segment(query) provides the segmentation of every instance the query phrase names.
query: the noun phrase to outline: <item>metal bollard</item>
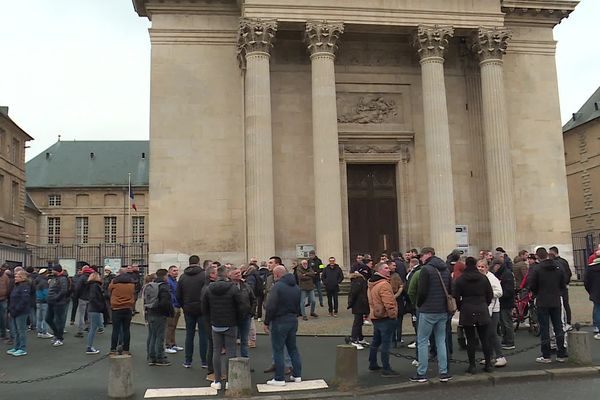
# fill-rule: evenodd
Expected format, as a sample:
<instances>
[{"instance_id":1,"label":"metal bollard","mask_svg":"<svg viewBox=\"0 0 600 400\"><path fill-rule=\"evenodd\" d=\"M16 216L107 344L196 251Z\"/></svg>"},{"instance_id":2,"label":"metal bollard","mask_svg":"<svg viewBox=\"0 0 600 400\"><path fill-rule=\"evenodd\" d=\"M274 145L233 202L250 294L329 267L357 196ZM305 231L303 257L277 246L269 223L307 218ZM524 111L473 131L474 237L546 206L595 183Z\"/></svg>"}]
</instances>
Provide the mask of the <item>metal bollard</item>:
<instances>
[{"instance_id":1,"label":"metal bollard","mask_svg":"<svg viewBox=\"0 0 600 400\"><path fill-rule=\"evenodd\" d=\"M249 358L243 357L229 358L229 363L227 379L228 387L226 394L229 397L233 397L248 396L252 394L251 370L250 369Z\"/></svg>"},{"instance_id":2,"label":"metal bollard","mask_svg":"<svg viewBox=\"0 0 600 400\"><path fill-rule=\"evenodd\" d=\"M131 355L113 355L109 357L108 397L115 399L124 399L132 397L134 395L133 372L133 361Z\"/></svg>"},{"instance_id":3,"label":"metal bollard","mask_svg":"<svg viewBox=\"0 0 600 400\"><path fill-rule=\"evenodd\" d=\"M590 336L589 332L574 330L569 332L568 331L569 354L569 360L574 363L581 365L592 365L591 349Z\"/></svg>"},{"instance_id":4,"label":"metal bollard","mask_svg":"<svg viewBox=\"0 0 600 400\"><path fill-rule=\"evenodd\" d=\"M340 390L349 390L357 384L358 373L357 362L357 349L351 345L338 345L336 348L336 356L335 377L334 382Z\"/></svg>"}]
</instances>

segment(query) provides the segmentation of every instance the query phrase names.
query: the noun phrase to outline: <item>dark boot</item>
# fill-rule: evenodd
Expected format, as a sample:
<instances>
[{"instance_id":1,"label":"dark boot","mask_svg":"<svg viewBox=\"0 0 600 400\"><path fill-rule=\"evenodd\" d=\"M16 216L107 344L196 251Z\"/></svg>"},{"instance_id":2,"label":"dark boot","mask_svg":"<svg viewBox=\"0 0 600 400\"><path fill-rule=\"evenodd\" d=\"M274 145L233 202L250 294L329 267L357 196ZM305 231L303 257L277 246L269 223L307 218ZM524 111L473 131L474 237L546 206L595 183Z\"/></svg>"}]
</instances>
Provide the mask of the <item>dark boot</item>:
<instances>
[{"instance_id":1,"label":"dark boot","mask_svg":"<svg viewBox=\"0 0 600 400\"><path fill-rule=\"evenodd\" d=\"M467 348L466 339L464 337L460 337L457 339L460 349L462 350L466 350Z\"/></svg>"},{"instance_id":2,"label":"dark boot","mask_svg":"<svg viewBox=\"0 0 600 400\"><path fill-rule=\"evenodd\" d=\"M484 371L487 373L491 373L493 369L492 367L491 360L490 356L489 355L485 357L485 362Z\"/></svg>"},{"instance_id":3,"label":"dark boot","mask_svg":"<svg viewBox=\"0 0 600 400\"><path fill-rule=\"evenodd\" d=\"M475 362L470 362L469 366L466 371L467 374L472 374L472 375L476 374L477 370Z\"/></svg>"}]
</instances>

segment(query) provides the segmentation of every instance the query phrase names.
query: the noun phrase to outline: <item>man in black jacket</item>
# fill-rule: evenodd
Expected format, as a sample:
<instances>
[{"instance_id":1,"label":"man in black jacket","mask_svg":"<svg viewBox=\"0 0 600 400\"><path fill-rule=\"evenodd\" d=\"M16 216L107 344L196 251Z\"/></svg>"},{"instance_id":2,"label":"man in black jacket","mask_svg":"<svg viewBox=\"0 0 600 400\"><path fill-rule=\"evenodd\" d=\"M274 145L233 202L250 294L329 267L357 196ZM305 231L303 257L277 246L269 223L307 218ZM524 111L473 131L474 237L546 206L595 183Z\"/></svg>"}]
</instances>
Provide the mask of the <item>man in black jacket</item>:
<instances>
[{"instance_id":1,"label":"man in black jacket","mask_svg":"<svg viewBox=\"0 0 600 400\"><path fill-rule=\"evenodd\" d=\"M171 300L170 291L166 279L168 272L166 269L160 269L156 271L156 277L155 281L150 283L145 286L144 290L157 290L157 300L152 304L144 304L147 312L148 329L147 352L148 365L165 366L172 365L167 359L164 352L164 343L167 317L172 317L174 312ZM148 295L144 294L144 301Z\"/></svg>"},{"instance_id":2,"label":"man in black jacket","mask_svg":"<svg viewBox=\"0 0 600 400\"><path fill-rule=\"evenodd\" d=\"M500 324L503 338L502 341L502 349L509 350L515 349L514 334L512 316L512 310L515 305L515 285L514 276L511 270L508 269L503 259L501 258L497 258L492 262L492 266L491 270L501 283L503 294L500 298Z\"/></svg>"},{"instance_id":3,"label":"man in black jacket","mask_svg":"<svg viewBox=\"0 0 600 400\"><path fill-rule=\"evenodd\" d=\"M570 282L572 276L572 272L568 263L564 258L560 257L558 248L555 246L551 246L548 250L549 259L553 260L556 264L560 267L565 279L565 288L562 292L561 295L566 316L566 330L568 331L572 330L571 323L572 318L572 314L569 302L569 295L568 286Z\"/></svg>"},{"instance_id":4,"label":"man in black jacket","mask_svg":"<svg viewBox=\"0 0 600 400\"><path fill-rule=\"evenodd\" d=\"M208 333L204 319L201 306L201 297L206 281L206 277L205 272L200 265L200 258L196 255L189 256L189 265L184 271L183 275L179 278L176 290L176 298L183 311L186 325L185 354L185 359L183 365L186 368L191 368L194 349L194 340L196 329L198 329L200 356L202 368L208 367L207 357L208 339L207 337Z\"/></svg>"},{"instance_id":5,"label":"man in black jacket","mask_svg":"<svg viewBox=\"0 0 600 400\"><path fill-rule=\"evenodd\" d=\"M338 312L339 300L338 296L340 287L339 284L343 281L344 277L343 272L333 256L329 258L329 264L322 270L321 279L327 292L328 310L330 316L337 317Z\"/></svg>"},{"instance_id":6,"label":"man in black jacket","mask_svg":"<svg viewBox=\"0 0 600 400\"><path fill-rule=\"evenodd\" d=\"M541 335L541 349L542 355L536 359L537 362L544 363L551 363L551 356L549 323L551 320L556 338L557 348L557 354L556 361L561 362L565 362L567 358L566 349L564 343L564 331L562 326L561 313L561 293L566 287L563 273L560 267L552 260L548 259L548 254L545 248L541 247L536 250L536 254L540 262L538 266L534 271L530 271L531 277L530 289L536 298L536 303Z\"/></svg>"},{"instance_id":7,"label":"man in black jacket","mask_svg":"<svg viewBox=\"0 0 600 400\"><path fill-rule=\"evenodd\" d=\"M309 267L315 271L315 283L320 305L322 307L324 306L320 275L325 267L321 259L317 256L315 251L311 250L309 253Z\"/></svg>"}]
</instances>

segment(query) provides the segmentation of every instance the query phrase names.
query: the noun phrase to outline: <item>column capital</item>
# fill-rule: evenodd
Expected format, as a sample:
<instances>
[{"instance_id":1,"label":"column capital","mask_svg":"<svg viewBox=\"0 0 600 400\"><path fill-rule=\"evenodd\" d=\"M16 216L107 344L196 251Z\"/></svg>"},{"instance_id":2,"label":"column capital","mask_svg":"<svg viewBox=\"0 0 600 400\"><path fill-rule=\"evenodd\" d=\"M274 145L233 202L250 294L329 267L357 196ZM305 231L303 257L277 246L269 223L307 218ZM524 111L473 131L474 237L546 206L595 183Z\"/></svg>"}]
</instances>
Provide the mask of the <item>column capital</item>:
<instances>
[{"instance_id":1,"label":"column capital","mask_svg":"<svg viewBox=\"0 0 600 400\"><path fill-rule=\"evenodd\" d=\"M269 55L275 39L275 34L277 30L277 20L265 20L253 18L240 18L238 41L238 59L243 67L246 57L250 54L255 52L262 53Z\"/></svg>"},{"instance_id":2,"label":"column capital","mask_svg":"<svg viewBox=\"0 0 600 400\"><path fill-rule=\"evenodd\" d=\"M333 57L338 48L338 44L341 35L344 31L344 26L342 22L316 21L306 21L305 39L309 53L313 56L318 53L328 53Z\"/></svg>"},{"instance_id":3,"label":"column capital","mask_svg":"<svg viewBox=\"0 0 600 400\"><path fill-rule=\"evenodd\" d=\"M435 25L433 26L419 25L413 43L416 48L421 62L430 58L443 59L444 54L448 47L448 39L454 35L454 29L450 26L443 26Z\"/></svg>"},{"instance_id":4,"label":"column capital","mask_svg":"<svg viewBox=\"0 0 600 400\"><path fill-rule=\"evenodd\" d=\"M492 60L502 60L508 46L508 43L512 37L512 33L509 29L502 27L486 28L488 27L479 27L479 28L472 38L471 48L478 57L481 62Z\"/></svg>"}]
</instances>

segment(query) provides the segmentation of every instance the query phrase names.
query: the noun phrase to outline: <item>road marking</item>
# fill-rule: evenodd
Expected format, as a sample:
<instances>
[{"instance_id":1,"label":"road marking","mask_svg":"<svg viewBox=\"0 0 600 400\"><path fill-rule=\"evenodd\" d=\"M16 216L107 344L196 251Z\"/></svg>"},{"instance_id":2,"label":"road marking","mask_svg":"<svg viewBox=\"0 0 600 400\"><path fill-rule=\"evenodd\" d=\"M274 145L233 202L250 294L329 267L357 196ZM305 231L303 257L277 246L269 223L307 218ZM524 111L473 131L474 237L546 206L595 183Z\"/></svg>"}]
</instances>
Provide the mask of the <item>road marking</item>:
<instances>
[{"instance_id":1,"label":"road marking","mask_svg":"<svg viewBox=\"0 0 600 400\"><path fill-rule=\"evenodd\" d=\"M305 381L297 383L293 382L286 382L286 386L275 386L264 384L257 384L257 389L260 393L264 393L286 391L311 390L320 389L324 389L329 388L325 380L320 379L318 380L313 380Z\"/></svg>"},{"instance_id":2,"label":"road marking","mask_svg":"<svg viewBox=\"0 0 600 400\"><path fill-rule=\"evenodd\" d=\"M198 387L196 388L173 388L151 389L146 390L144 398L152 398L175 397L207 396L217 395L218 391L210 387Z\"/></svg>"}]
</instances>

